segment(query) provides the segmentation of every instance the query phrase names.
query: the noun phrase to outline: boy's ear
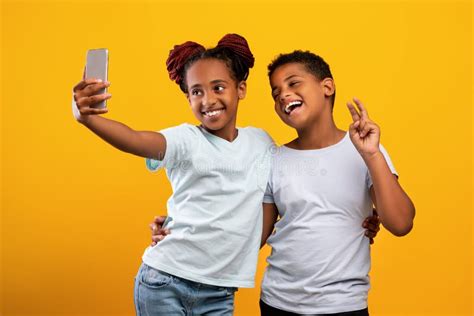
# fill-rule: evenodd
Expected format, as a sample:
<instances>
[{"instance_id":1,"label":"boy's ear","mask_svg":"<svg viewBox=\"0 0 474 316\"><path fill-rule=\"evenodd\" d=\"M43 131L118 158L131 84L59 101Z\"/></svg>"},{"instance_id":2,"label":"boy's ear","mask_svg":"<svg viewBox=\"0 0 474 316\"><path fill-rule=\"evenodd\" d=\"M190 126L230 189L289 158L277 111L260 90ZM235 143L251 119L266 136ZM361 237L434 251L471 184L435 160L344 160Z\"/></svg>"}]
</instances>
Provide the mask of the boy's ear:
<instances>
[{"instance_id":1,"label":"boy's ear","mask_svg":"<svg viewBox=\"0 0 474 316\"><path fill-rule=\"evenodd\" d=\"M331 78L324 78L321 83L323 87L324 92L327 97L329 97L333 95L335 91L335 87L334 80Z\"/></svg>"},{"instance_id":2,"label":"boy's ear","mask_svg":"<svg viewBox=\"0 0 474 316\"><path fill-rule=\"evenodd\" d=\"M246 85L246 81L241 81L238 85L237 87L238 97L241 100L245 98L246 94L246 89L247 89Z\"/></svg>"}]
</instances>

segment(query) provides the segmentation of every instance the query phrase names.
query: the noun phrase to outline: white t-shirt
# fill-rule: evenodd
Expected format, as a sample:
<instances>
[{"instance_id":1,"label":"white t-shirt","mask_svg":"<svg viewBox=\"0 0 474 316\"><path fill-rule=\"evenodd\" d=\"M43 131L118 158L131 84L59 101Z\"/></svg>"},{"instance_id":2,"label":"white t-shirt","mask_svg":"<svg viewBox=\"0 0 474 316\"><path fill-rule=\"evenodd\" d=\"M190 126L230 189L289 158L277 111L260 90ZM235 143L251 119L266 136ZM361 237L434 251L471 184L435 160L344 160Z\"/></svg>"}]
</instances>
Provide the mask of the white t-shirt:
<instances>
[{"instance_id":1,"label":"white t-shirt","mask_svg":"<svg viewBox=\"0 0 474 316\"><path fill-rule=\"evenodd\" d=\"M320 314L344 312L367 308L367 296L369 288L370 253L369 240L364 234L365 230L362 226L364 219L372 214L372 203L369 189L372 183L367 166L346 133L343 139L336 144L318 150L296 150L282 145L273 159L268 188L264 198L264 203L275 203L279 211L280 219L275 226L275 231L266 242L272 247L272 252L267 260L268 264L262 284L261 298L266 304L282 310L303 314ZM392 172L396 172L385 149L379 146Z\"/></svg>"},{"instance_id":2,"label":"white t-shirt","mask_svg":"<svg viewBox=\"0 0 474 316\"><path fill-rule=\"evenodd\" d=\"M270 149L273 141L264 130L251 127L239 128L237 137L233 142L229 142L208 132L202 128L188 124L181 125L160 131L166 139L167 145L165 156L161 162L154 160L147 160L148 167L154 169L164 167L174 192L167 202L168 216L173 219L167 226L172 233L155 246L147 248L143 256L144 263L156 269L193 281L211 285L231 287L253 287L262 229L262 202L270 170Z\"/></svg>"}]
</instances>

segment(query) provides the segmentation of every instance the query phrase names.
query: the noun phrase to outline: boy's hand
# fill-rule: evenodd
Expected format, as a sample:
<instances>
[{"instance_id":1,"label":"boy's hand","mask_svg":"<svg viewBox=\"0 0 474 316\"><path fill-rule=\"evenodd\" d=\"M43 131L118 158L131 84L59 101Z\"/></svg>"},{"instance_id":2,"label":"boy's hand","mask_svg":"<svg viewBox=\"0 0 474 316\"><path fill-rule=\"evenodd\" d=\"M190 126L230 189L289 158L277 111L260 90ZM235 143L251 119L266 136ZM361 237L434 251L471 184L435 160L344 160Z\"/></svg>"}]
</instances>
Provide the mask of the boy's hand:
<instances>
[{"instance_id":1,"label":"boy's hand","mask_svg":"<svg viewBox=\"0 0 474 316\"><path fill-rule=\"evenodd\" d=\"M110 82L103 82L99 79L90 79L84 79L76 85L73 89L73 95L74 99L73 106L73 113L76 119L80 122L84 122L87 118L88 115L94 115L107 113L108 109L104 109L94 108L94 104L95 105L103 101L111 98L111 94L106 93L95 95L100 90L110 86Z\"/></svg>"},{"instance_id":2,"label":"boy's hand","mask_svg":"<svg viewBox=\"0 0 474 316\"><path fill-rule=\"evenodd\" d=\"M374 208L373 211L373 215L365 219L362 225L366 230L365 234L370 240L370 244L374 244L374 239L379 231L380 231L380 220L376 210Z\"/></svg>"},{"instance_id":3,"label":"boy's hand","mask_svg":"<svg viewBox=\"0 0 474 316\"><path fill-rule=\"evenodd\" d=\"M379 152L380 129L368 116L368 114L362 103L357 98L353 98L354 101L358 109L358 111L351 102L346 103L351 114L353 121L349 128L349 132L351 140L358 151L364 159L372 157L375 154Z\"/></svg>"},{"instance_id":4,"label":"boy's hand","mask_svg":"<svg viewBox=\"0 0 474 316\"><path fill-rule=\"evenodd\" d=\"M151 230L152 236L152 241L151 246L154 246L159 242L164 239L167 235L171 233L169 229L163 229L162 226L165 221L167 217L165 216L156 216L153 221L149 226Z\"/></svg>"}]
</instances>

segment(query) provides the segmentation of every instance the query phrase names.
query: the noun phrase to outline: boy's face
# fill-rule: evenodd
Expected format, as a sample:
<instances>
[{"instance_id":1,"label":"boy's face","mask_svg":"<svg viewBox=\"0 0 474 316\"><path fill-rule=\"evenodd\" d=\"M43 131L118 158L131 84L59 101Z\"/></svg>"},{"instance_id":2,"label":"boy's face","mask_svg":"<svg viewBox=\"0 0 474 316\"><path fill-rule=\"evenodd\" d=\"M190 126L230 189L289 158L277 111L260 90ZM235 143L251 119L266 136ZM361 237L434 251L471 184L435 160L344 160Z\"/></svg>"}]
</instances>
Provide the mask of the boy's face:
<instances>
[{"instance_id":1,"label":"boy's face","mask_svg":"<svg viewBox=\"0 0 474 316\"><path fill-rule=\"evenodd\" d=\"M246 88L246 84L244 81L238 84L231 76L230 72L226 65L223 61L215 59L202 59L195 62L188 70L186 74L186 82L188 89L187 97L194 115L202 124L205 128L215 134L228 129L235 129L237 107L239 100L245 98Z\"/></svg>"},{"instance_id":2,"label":"boy's face","mask_svg":"<svg viewBox=\"0 0 474 316\"><path fill-rule=\"evenodd\" d=\"M285 64L275 69L270 78L270 83L272 91L272 96L275 102L275 110L284 123L298 130L304 129L317 122L323 112L328 111L331 115L331 104L330 97L334 92L333 79L327 78L321 81L312 74L307 71L306 67L301 63L291 63Z\"/></svg>"}]
</instances>

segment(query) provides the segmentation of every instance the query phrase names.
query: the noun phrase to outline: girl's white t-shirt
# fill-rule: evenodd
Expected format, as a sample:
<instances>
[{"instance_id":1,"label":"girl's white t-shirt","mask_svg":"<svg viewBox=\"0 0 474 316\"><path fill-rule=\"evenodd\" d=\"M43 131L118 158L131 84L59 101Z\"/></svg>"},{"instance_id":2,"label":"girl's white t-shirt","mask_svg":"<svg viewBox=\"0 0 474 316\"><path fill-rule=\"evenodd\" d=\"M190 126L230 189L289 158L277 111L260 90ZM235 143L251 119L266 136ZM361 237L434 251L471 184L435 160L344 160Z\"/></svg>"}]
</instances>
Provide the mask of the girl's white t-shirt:
<instances>
[{"instance_id":1,"label":"girl's white t-shirt","mask_svg":"<svg viewBox=\"0 0 474 316\"><path fill-rule=\"evenodd\" d=\"M166 139L167 145L165 156L162 161L146 159L148 168L154 170L164 167L174 192L167 202L168 216L172 219L166 226L172 232L154 247L148 247L143 256L143 262L151 267L182 278L206 284L229 287L253 287L262 229L262 202L269 175L273 141L265 131L252 127L238 128L238 135L234 141L229 142L208 132L200 127L188 124L184 124L160 131Z\"/></svg>"}]
</instances>

